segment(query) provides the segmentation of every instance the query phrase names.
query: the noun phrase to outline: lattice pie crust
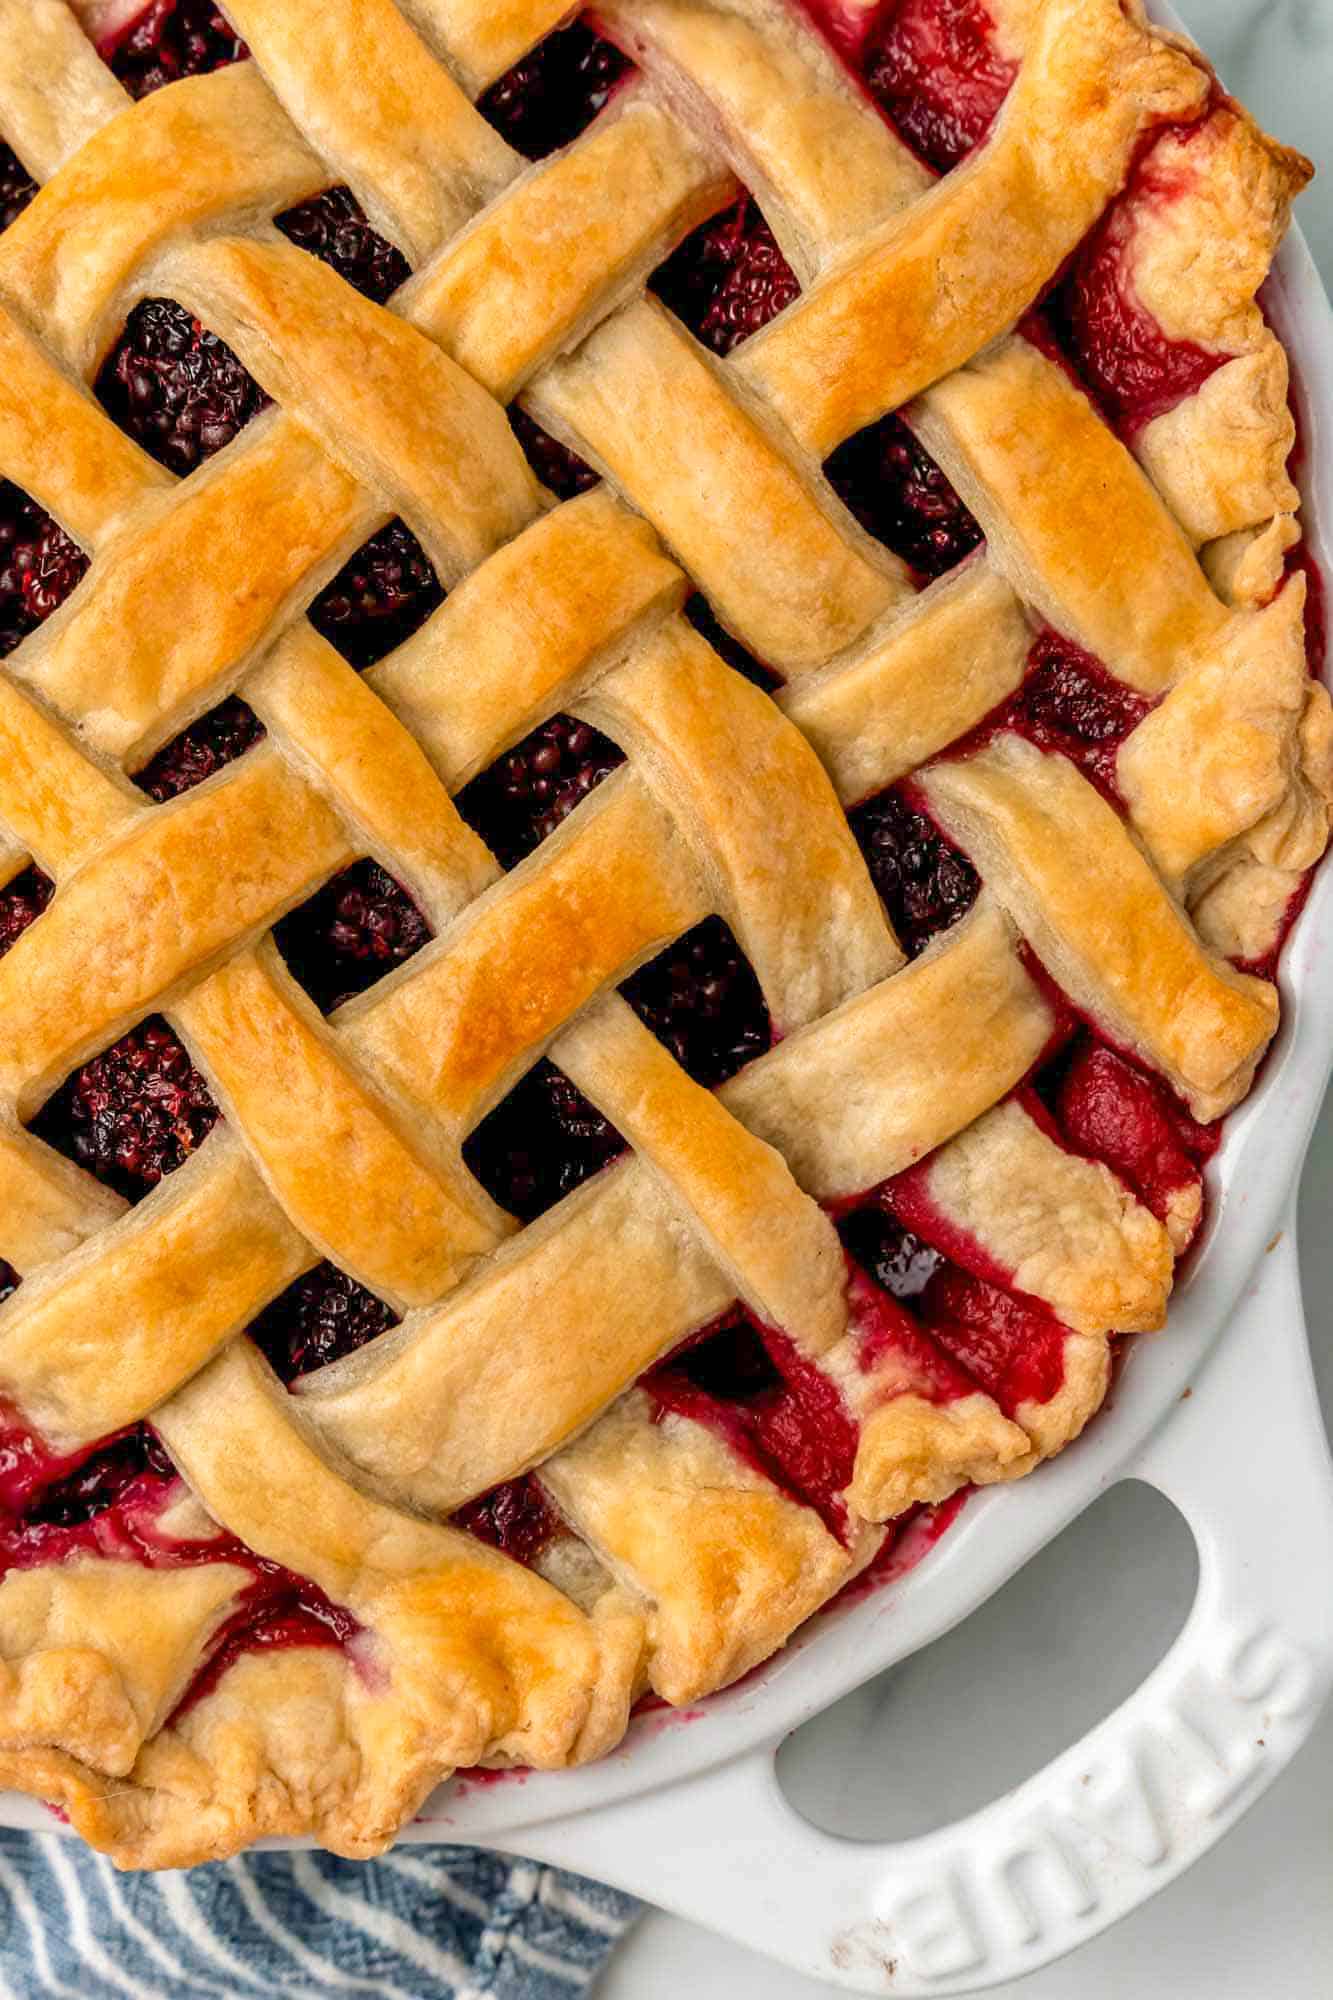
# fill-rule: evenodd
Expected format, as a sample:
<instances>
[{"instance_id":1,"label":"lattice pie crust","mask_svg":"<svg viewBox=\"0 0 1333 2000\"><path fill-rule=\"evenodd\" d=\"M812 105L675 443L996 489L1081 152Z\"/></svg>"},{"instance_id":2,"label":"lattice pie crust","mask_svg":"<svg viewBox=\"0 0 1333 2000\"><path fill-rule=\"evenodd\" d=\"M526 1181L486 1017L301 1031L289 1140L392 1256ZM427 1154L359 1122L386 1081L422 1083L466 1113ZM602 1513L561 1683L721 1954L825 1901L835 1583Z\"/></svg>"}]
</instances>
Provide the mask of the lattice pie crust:
<instances>
[{"instance_id":1,"label":"lattice pie crust","mask_svg":"<svg viewBox=\"0 0 1333 2000\"><path fill-rule=\"evenodd\" d=\"M1200 1206L1196 1176L1153 1204L1025 1087L1069 1010L1207 1124L1246 1095L1279 1019L1271 952L1329 827L1330 706L1308 668L1285 356L1254 300L1307 169L1219 96L1198 58L1117 0L987 0L997 46L1018 72L990 138L940 179L902 141L801 12L776 0L609 0L598 20L638 69L573 144L527 167L473 104L564 16L563 0L226 0L253 58L130 101L93 46L109 9L0 0L0 130L42 189L0 240L0 469L91 555L87 577L0 670L0 882L37 863L57 893L0 961L0 1253L23 1281L0 1311L0 1394L53 1452L71 1454L147 1418L183 1479L149 1523L7 1571L0 1586L0 1777L59 1804L85 1837L129 1866L196 1862L278 1832L369 1855L460 1765L568 1765L616 1745L641 1693L690 1703L761 1661L872 1558L904 1511L1029 1471L1075 1436L1105 1395L1113 1334L1157 1327ZM27 1128L70 1071L164 1013L225 1116L190 1159L133 1209ZM112 423L89 386L132 305L170 297L226 342L273 404L182 482ZM1139 304L1164 336L1215 357L1199 387L1132 428L1107 422L1061 358L1018 326L1107 211ZM1043 1368L987 1373L849 1269L834 1221L845 1203L888 1181L898 1217L1042 1324ZM829 1409L842 1471L816 1504L649 1370L737 1302L771 1337L799 1413ZM694 1080L616 991L625 976L709 916L724 917L763 989L775 1044L715 1091ZM467 1136L544 1055L614 1124L631 1151L524 1228L489 1197L462 1159ZM984 531L984 548L924 590L837 498L821 466L851 435L899 410ZM286 969L272 927L367 854L410 890L434 936L411 962L325 1019ZM720 360L646 286L672 247L737 193L752 189L802 293ZM454 805L463 786L557 710L605 731L627 761L508 874ZM944 756L1018 690L1043 625L1091 656L1143 712L1115 760L1118 804L1071 759L1002 728ZM982 877L972 910L907 963L844 810L910 777L912 800ZM348 556L395 515L412 527L448 596L419 630L362 677L304 616ZM265 1306L323 1258L386 1301L401 1323L287 1391L245 1332ZM272 227L272 218L337 181L414 269L387 306L371 302ZM127 778L191 721L240 689L267 737L205 785L157 805ZM208 1670L261 1565L307 1580L335 1608L338 1643L242 1647ZM556 1529L524 1564L448 1520L532 1469ZM539 485L505 416L513 400L602 477L562 505ZM781 684L763 693L682 614L689 591ZM1152 171L1176 198L1112 205L1153 141Z\"/></svg>"}]
</instances>

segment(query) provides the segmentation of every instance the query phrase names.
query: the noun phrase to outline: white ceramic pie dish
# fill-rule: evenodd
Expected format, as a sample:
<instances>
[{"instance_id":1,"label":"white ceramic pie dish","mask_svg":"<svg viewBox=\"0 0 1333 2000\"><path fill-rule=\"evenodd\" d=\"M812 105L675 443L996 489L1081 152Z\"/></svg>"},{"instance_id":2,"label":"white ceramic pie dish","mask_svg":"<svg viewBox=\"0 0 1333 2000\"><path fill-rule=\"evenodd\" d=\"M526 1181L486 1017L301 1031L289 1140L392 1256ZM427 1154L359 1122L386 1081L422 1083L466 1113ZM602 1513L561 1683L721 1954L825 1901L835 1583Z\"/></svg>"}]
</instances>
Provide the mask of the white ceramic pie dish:
<instances>
[{"instance_id":1,"label":"white ceramic pie dish","mask_svg":"<svg viewBox=\"0 0 1333 2000\"><path fill-rule=\"evenodd\" d=\"M1301 1747L1333 1676L1333 1474L1312 1393L1290 1224L1292 1193L1333 1055L1333 871L1324 870L1283 963L1285 1023L1258 1089L1233 1118L1211 1176L1211 1223L1162 1335L1136 1342L1110 1408L1080 1443L1027 1482L977 1495L921 1568L868 1597L820 1616L747 1682L684 1716L642 1716L613 1758L580 1771L453 1788L434 1801L404 1839L476 1841L562 1862L631 1889L852 1991L957 1994L1010 1979L1070 1949L1151 1895L1219 1838ZM959 1622L1112 1483L1131 1476L1156 1484L1186 1513L1200 1545L1200 1585L1194 1609L1172 1650L1130 1702L1036 1777L969 1819L911 1843L852 1844L813 1830L784 1804L773 1770L777 1744L800 1723ZM1278 261L1271 298L1302 389L1307 528L1328 577L1333 570L1333 319L1305 244L1294 236ZM49 1830L53 1823L34 1802L0 1795L0 1823Z\"/></svg>"}]
</instances>

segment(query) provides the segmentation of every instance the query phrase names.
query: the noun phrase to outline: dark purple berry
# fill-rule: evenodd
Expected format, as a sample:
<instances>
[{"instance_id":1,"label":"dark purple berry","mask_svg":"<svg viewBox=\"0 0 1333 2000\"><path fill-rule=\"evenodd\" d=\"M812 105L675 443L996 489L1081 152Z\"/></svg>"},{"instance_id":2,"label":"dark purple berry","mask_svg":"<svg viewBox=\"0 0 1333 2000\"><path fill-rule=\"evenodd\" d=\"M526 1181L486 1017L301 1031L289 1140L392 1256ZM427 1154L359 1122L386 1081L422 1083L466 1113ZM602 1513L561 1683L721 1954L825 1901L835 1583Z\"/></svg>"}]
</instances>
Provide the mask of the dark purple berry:
<instances>
[{"instance_id":1,"label":"dark purple berry","mask_svg":"<svg viewBox=\"0 0 1333 2000\"><path fill-rule=\"evenodd\" d=\"M360 672L377 662L412 635L443 600L444 592L428 556L406 523L395 518L357 551L313 602L308 615L318 631Z\"/></svg>"},{"instance_id":2,"label":"dark purple berry","mask_svg":"<svg viewBox=\"0 0 1333 2000\"><path fill-rule=\"evenodd\" d=\"M419 951L432 936L427 920L407 891L376 862L364 859L329 880L315 896L276 925L274 936L292 974L325 1013L371 985Z\"/></svg>"},{"instance_id":3,"label":"dark purple berry","mask_svg":"<svg viewBox=\"0 0 1333 2000\"><path fill-rule=\"evenodd\" d=\"M143 1197L201 1144L221 1116L202 1076L194 1068L187 1051L160 1017L152 1017L69 1077L32 1122L34 1132L133 1202Z\"/></svg>"},{"instance_id":4,"label":"dark purple berry","mask_svg":"<svg viewBox=\"0 0 1333 2000\"><path fill-rule=\"evenodd\" d=\"M358 1282L325 1261L299 1279L267 1307L250 1328L250 1333L277 1373L286 1383L353 1352L398 1322L391 1308Z\"/></svg>"},{"instance_id":5,"label":"dark purple berry","mask_svg":"<svg viewBox=\"0 0 1333 2000\"><path fill-rule=\"evenodd\" d=\"M934 936L956 923L974 903L979 887L978 877L965 855L951 845L929 819L909 805L897 790L889 788L849 814L849 822L905 952L914 958Z\"/></svg>"},{"instance_id":6,"label":"dark purple berry","mask_svg":"<svg viewBox=\"0 0 1333 2000\"><path fill-rule=\"evenodd\" d=\"M560 713L545 722L466 786L456 800L461 812L506 868L513 867L545 839L610 772L625 760L619 748L590 725Z\"/></svg>"}]
</instances>

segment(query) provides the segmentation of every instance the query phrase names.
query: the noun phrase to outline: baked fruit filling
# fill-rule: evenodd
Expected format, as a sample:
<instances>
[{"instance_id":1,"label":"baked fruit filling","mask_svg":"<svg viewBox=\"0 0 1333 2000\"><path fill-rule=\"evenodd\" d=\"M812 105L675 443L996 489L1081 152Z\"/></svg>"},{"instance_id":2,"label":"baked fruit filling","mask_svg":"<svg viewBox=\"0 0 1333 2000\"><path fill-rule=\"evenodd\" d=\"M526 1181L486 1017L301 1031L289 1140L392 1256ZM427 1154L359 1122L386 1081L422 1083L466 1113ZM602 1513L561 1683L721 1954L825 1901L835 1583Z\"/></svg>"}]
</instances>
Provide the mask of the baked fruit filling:
<instances>
[{"instance_id":1,"label":"baked fruit filling","mask_svg":"<svg viewBox=\"0 0 1333 2000\"><path fill-rule=\"evenodd\" d=\"M643 1380L660 1416L670 1412L705 1423L725 1436L731 1447L794 1498L816 1509L832 1533L846 1534L846 1491L852 1482L859 1431L845 1400L829 1377L808 1362L778 1329L761 1326L738 1308L695 1335Z\"/></svg>"},{"instance_id":2,"label":"baked fruit filling","mask_svg":"<svg viewBox=\"0 0 1333 2000\"><path fill-rule=\"evenodd\" d=\"M709 793L646 731L647 744L684 800L680 846L718 849L706 894L678 889L664 849L653 922L630 936L608 975L574 897L549 939L539 906L522 940L528 986L518 995L448 975L502 897L554 870L581 832L617 810L632 820L619 865L628 873L658 792L642 781L634 655L609 625L607 695L588 695L572 661L538 687L519 729L471 711L486 706L471 659L444 646L442 667L426 644L467 601L475 558L452 569L410 494L357 519L355 533L325 544L327 581L300 608L339 666L338 702L379 704L410 721L423 660L451 717L422 747L462 822L456 864L474 873L453 905L426 892L426 870L359 827L356 760L320 771L342 832L259 930L239 978L296 1052L266 1071L272 1093L303 1099L348 1166L344 1194L353 1203L363 1157L394 1147L404 1206L439 1200L436 1251L459 1238L449 1274L392 1271L391 1245L372 1240L357 1276L327 1254L338 1247L329 1209L312 1221L277 1161L265 1104L239 1103L190 983L153 986L156 1006L21 1110L66 1200L68 1161L126 1242L180 1217L257 1274L245 1309L149 1407L152 1416L66 1450L0 1404L0 1575L63 1566L132 1563L153 1577L221 1566L237 1571L236 1587L196 1617L187 1665L159 1719L169 1737L165 1789L184 1781L169 1759L205 1736L216 1688L227 1673L283 1650L352 1651L363 1690L432 1648L495 1589L498 1622L525 1659L529 1597L552 1584L578 1609L588 1660L571 1641L562 1671L600 1691L614 1655L623 1711L647 1686L647 1631L669 1700L733 1679L780 1642L782 1590L823 1602L890 1550L922 1549L972 1486L1015 1476L1074 1438L1105 1395L1113 1341L1161 1324L1173 1263L1198 1239L1206 1168L1220 1136L1152 1062L1132 1023L1116 1034L1070 974L1068 989L1001 896L960 773L981 771L998 792L1021 762L1077 774L1083 800L1130 824L1135 854L1148 843L1134 746L1160 725L1173 695L1150 675L1121 675L1005 582L1002 526L965 450L931 424L930 389L808 455L822 515L883 604L812 663L755 637L663 530L659 541L694 574L635 611L638 641L670 645L680 715L693 700L727 726L739 793L769 799L774 823L738 861L709 821ZM1145 116L1119 192L1002 345L1054 363L1164 491L1225 604L1272 609L1303 558L1286 543L1260 564L1162 481L1156 457L1167 427L1241 355L1185 308L1173 319L1163 278L1181 205L1199 201L1237 116L1215 85L1194 115ZM1006 1037L1022 1051L953 1133L859 1171L796 1136L827 1113L802 1097L799 1072L780 1065L831 1018L847 1021L899 981L930 994L951 955L1004 931L1004 945L983 962L977 1065ZM360 1494L404 1503L383 1532L395 1546L432 1516L430 1557L354 1608L259 1552L205 1513L188 1403L205 1372L221 1375L261 1439L273 1410L365 1473ZM998 130L1021 71L1016 0L802 0L855 82L910 153L906 168L925 185L948 181ZM707 379L742 380L751 358L840 273L837 256L805 261L735 179L681 205L675 232L653 242L650 305ZM185 482L287 421L238 354L184 303L152 295L135 303L95 366L89 386L107 416L166 472ZM892 719L892 675L874 652L901 620L1009 597L1011 658L967 715L873 780L848 759L835 732L807 731L811 766L771 766L771 723L795 736L802 701L838 675L882 670L876 700ZM660 80L616 0L553 31L476 99L491 130L525 161L559 164L605 112L611 122L648 102ZM192 717L168 742L149 728L123 761L145 802L134 825L170 825L283 757L281 719L264 703L263 670L173 717ZM515 1445L531 1423L508 1375L511 1354L536 1353L552 1378L571 1358L545 1327L524 1257L556 1261L561 1223L540 1219L576 1193L561 1281L586 1312L590 1353L600 1314L639 1346L600 1402L594 1394L563 1435ZM586 328L528 371L507 420L543 490L533 524L490 536L494 559L607 503L599 467L657 527L651 494L639 492L590 429L587 459L537 420L583 438L541 399L548 373L574 366ZM249 50L209 0L113 8L100 54L134 100L244 62ZM77 602L90 556L20 487L0 483L0 658L34 635L62 606ZM289 242L384 306L408 282L440 279L379 232L347 186L329 185L274 216ZM798 874L795 859L834 905L864 896L870 945L850 925L847 962L807 997L783 960L784 944L751 920L756 878ZM449 1487L439 1437L454 1383L493 1336L479 1307L481 1285L508 1286L501 1349L481 1362L504 1441ZM405 1109L448 1069L455 1017L472 1023L479 1083L441 1144L406 1134ZM51 876L27 859L0 885L0 958L39 924L57 894ZM625 1714L600 1717L556 1752L496 1723L476 1753L501 1740L510 1761L569 1761L614 1740ZM752 1588L755 1639L730 1640L703 1666L690 1654L711 1587L731 1608ZM626 1234L624 1296L599 1293L577 1218L604 1212ZM853 1123L878 1090L897 1088L895 1028L862 1043L864 1069L841 1080ZM497 1046L529 1003L535 1016L588 959L586 990L483 1078L493 1025ZM834 832L812 811L811 855L794 856L781 786L820 783ZM17 220L38 191L18 155L0 148L0 227ZM228 1162L259 1225L208 1210L208 1162ZM643 1089L617 1097L586 1021L631 1051ZM0 1303L39 1316L48 1280L0 1261ZM954 1059L948 1029L911 1022L912 1063L943 1072ZM748 1176L755 1208L742 1234L720 1193L726 1169ZM549 636L536 623L509 639L516 676ZM499 1713L516 1673L498 1651L485 1698ZM698 1550L678 1509L702 1495L711 1522ZM1041 1209L1052 1159L1070 1191L1067 1214ZM789 1565L779 1588L746 1566L771 1545ZM242 313L221 322L268 383ZM373 1405L374 1450L354 1451L352 1421ZM421 1435L399 1449L394 1415L418 1406ZM664 1092L692 1086L691 1115L672 1124ZM934 674L973 667L968 632ZM650 1308L634 1290L637 1257L653 1272ZM590 605L619 583L589 568ZM442 1611L421 1580L448 1572ZM1166 886L1183 910L1189 860ZM1095 1242L1096 1284L1078 1262Z\"/></svg>"},{"instance_id":3,"label":"baked fruit filling","mask_svg":"<svg viewBox=\"0 0 1333 2000\"><path fill-rule=\"evenodd\" d=\"M241 1652L286 1647L345 1647L361 1628L348 1611L330 1601L315 1584L262 1557L213 1525L193 1499L152 1427L145 1423L76 1453L57 1455L17 1418L0 1423L0 1575L75 1561L131 1562L155 1571L225 1563L250 1577L236 1592L234 1605L203 1646L174 1712L177 1717L213 1688Z\"/></svg>"}]
</instances>

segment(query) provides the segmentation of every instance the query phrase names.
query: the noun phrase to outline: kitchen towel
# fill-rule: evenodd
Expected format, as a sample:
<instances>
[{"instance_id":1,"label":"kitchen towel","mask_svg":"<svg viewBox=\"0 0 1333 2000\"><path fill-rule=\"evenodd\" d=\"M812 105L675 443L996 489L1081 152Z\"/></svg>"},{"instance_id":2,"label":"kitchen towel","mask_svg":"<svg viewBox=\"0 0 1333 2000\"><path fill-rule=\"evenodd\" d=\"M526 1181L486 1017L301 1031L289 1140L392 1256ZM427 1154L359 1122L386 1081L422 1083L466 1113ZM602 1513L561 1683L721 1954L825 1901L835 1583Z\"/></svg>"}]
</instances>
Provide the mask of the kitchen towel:
<instances>
[{"instance_id":1,"label":"kitchen towel","mask_svg":"<svg viewBox=\"0 0 1333 2000\"><path fill-rule=\"evenodd\" d=\"M187 1871L122 1875L107 1861L66 1836L0 1831L0 1996L7 2000L328 2000L566 2000L586 1990L638 1907L629 1897L544 1866L477 1849L449 1846L404 1848L369 1864L345 1861L321 1852L254 1853Z\"/></svg>"}]
</instances>

